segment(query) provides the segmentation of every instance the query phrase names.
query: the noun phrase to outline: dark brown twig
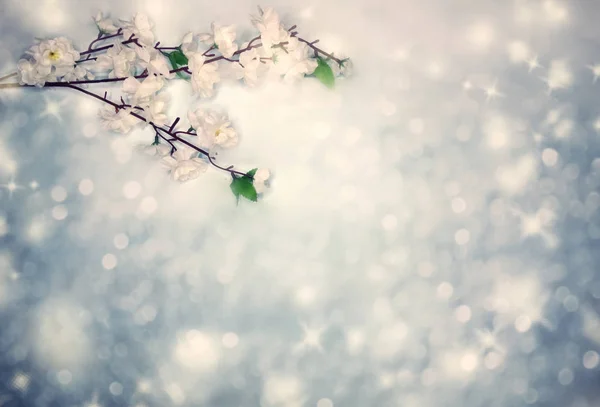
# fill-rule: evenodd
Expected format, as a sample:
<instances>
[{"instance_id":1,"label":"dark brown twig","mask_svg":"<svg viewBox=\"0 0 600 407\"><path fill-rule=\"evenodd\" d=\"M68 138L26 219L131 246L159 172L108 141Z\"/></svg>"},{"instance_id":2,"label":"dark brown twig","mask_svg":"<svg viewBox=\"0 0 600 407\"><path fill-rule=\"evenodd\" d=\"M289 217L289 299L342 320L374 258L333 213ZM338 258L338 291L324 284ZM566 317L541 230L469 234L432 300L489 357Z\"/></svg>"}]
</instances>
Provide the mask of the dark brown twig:
<instances>
[{"instance_id":1,"label":"dark brown twig","mask_svg":"<svg viewBox=\"0 0 600 407\"><path fill-rule=\"evenodd\" d=\"M324 51L315 46L310 42L303 39L299 37L296 37L299 41L304 43L314 50L316 54L319 53L331 59L340 65L342 65L343 61Z\"/></svg>"}]
</instances>

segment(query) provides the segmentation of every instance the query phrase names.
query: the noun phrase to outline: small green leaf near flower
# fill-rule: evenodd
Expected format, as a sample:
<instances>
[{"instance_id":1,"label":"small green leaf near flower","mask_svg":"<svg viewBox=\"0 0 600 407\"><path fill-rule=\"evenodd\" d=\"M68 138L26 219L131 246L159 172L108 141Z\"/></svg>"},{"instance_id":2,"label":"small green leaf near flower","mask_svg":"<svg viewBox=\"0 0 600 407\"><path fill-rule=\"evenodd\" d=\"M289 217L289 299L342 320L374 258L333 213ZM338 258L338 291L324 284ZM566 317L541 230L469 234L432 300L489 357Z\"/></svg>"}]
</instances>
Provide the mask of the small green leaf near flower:
<instances>
[{"instance_id":1,"label":"small green leaf near flower","mask_svg":"<svg viewBox=\"0 0 600 407\"><path fill-rule=\"evenodd\" d=\"M234 177L230 185L231 190L236 198L239 203L240 196L244 197L249 200L255 202L257 201L258 197L256 190L253 185L251 177L246 175L242 177L232 176Z\"/></svg>"},{"instance_id":2,"label":"small green leaf near flower","mask_svg":"<svg viewBox=\"0 0 600 407\"><path fill-rule=\"evenodd\" d=\"M185 55L181 50L176 50L170 54L170 58L173 58L173 60L177 65L182 66L186 66L188 63L188 59Z\"/></svg>"},{"instance_id":3,"label":"small green leaf near flower","mask_svg":"<svg viewBox=\"0 0 600 407\"><path fill-rule=\"evenodd\" d=\"M188 59L182 51L178 49L178 50L174 51L170 53L163 53L168 56L170 62L173 68L173 69L177 69L183 66L187 66L188 62ZM182 72L177 72L177 76L182 79L188 79Z\"/></svg>"},{"instance_id":4,"label":"small green leaf near flower","mask_svg":"<svg viewBox=\"0 0 600 407\"><path fill-rule=\"evenodd\" d=\"M335 78L332 70L328 63L321 57L317 57L318 67L314 70L313 74L319 81L329 88L333 88L335 83Z\"/></svg>"}]
</instances>

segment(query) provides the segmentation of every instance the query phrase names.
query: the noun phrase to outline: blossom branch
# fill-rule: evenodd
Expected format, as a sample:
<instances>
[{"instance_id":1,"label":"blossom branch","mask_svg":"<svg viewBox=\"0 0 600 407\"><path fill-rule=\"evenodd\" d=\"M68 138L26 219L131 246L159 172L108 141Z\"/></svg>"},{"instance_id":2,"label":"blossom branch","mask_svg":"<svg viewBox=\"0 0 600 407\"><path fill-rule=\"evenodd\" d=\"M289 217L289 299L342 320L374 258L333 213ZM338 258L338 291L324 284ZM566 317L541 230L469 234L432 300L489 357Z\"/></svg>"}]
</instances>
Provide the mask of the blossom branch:
<instances>
[{"instance_id":1,"label":"blossom branch","mask_svg":"<svg viewBox=\"0 0 600 407\"><path fill-rule=\"evenodd\" d=\"M191 148L205 156L214 167L226 172L233 174L244 176L245 173L231 169L233 166L226 168L219 165L215 162L215 158L210 156L209 152L178 136L178 132L173 132L172 128L167 129L157 126L139 114L131 111L129 114L140 120L149 124L153 127L157 134L166 141L176 150L175 146L173 145L172 141L177 141ZM57 87L66 87L76 90L112 106L118 110L119 110L125 107L116 103L106 98L70 83L59 83L52 86ZM172 138L173 140L168 140L160 134L161 131ZM174 123L176 125L178 121L177 118Z\"/></svg>"},{"instance_id":2,"label":"blossom branch","mask_svg":"<svg viewBox=\"0 0 600 407\"><path fill-rule=\"evenodd\" d=\"M155 44L154 48L160 51L165 50L177 50L180 48L176 47L159 47L160 43L160 41Z\"/></svg>"},{"instance_id":3,"label":"blossom branch","mask_svg":"<svg viewBox=\"0 0 600 407\"><path fill-rule=\"evenodd\" d=\"M221 55L205 60L203 64L208 64L223 60L230 62L236 62L243 66L239 60L240 55L252 49L262 47L261 43L255 44L262 36L257 36L252 39L245 48L240 49L233 53L233 56L238 56L238 59L231 59ZM120 82L126 80L128 77L121 77L117 78L89 79L66 82L75 85L101 83ZM343 61L313 45L319 40L311 42L296 36L297 32L293 32L291 36L295 36L299 41L305 43L317 53L319 53L331 59L341 65ZM181 72L192 73L187 66L182 66L169 71L171 74ZM112 44L84 52L79 55L82 55L92 52L97 52L111 48L115 44ZM125 45L132 43L141 46L133 36L128 40L121 43ZM142 74L134 76L137 80L145 78L149 75L146 69ZM47 82L45 86L51 86L61 82ZM214 45L202 54L206 56L208 52L214 49ZM166 49L178 49L175 47L160 47L159 50ZM283 46L288 43L284 42L277 45ZM84 62L87 60L80 60L79 62ZM295 29L294 25L290 30ZM116 37L115 33L111 38ZM104 40L110 37L103 37Z\"/></svg>"},{"instance_id":4,"label":"blossom branch","mask_svg":"<svg viewBox=\"0 0 600 407\"><path fill-rule=\"evenodd\" d=\"M63 83L69 83L75 85L86 84L103 83L118 82L126 80L129 77L120 77L118 78L112 78L94 79L65 82L47 82L44 86L54 86ZM233 55L239 55L254 48L258 48L262 44L252 45L252 43L261 38L259 36L253 39L252 39L248 46L235 52ZM240 62L236 60L229 59L221 55L207 60L203 63L207 64L222 60L226 60L232 62ZM184 72L191 74L187 66L182 66L176 69L170 70L170 73ZM142 79L148 76L148 72L145 72L139 75L133 77L137 79ZM107 49L113 46L113 44L93 50L95 52ZM129 40L122 43L125 44L133 42ZM85 60L80 60L79 62L85 62Z\"/></svg>"},{"instance_id":5,"label":"blossom branch","mask_svg":"<svg viewBox=\"0 0 600 407\"><path fill-rule=\"evenodd\" d=\"M331 59L340 65L342 65L343 61L337 58L336 58L331 54L326 52L315 46L313 45L319 40L311 42L310 42L300 37L297 37L295 32L291 34L293 35L292 36L297 38L297 40L306 44L317 53L319 53Z\"/></svg>"},{"instance_id":6,"label":"blossom branch","mask_svg":"<svg viewBox=\"0 0 600 407\"><path fill-rule=\"evenodd\" d=\"M110 35L104 36L101 32L98 37L90 43L87 50L80 53L80 55L86 55L95 52L99 51L99 49L93 49L93 46L99 42L102 41L117 37L122 36L122 30L120 27L117 32L117 33ZM111 44L111 48L112 46L114 44Z\"/></svg>"},{"instance_id":7,"label":"blossom branch","mask_svg":"<svg viewBox=\"0 0 600 407\"><path fill-rule=\"evenodd\" d=\"M82 80L66 82L46 82L45 86L55 86L66 83L74 85L85 84L103 83L120 82L125 80L130 77L120 77L118 78L110 78L96 79ZM171 74L179 72L184 72L191 73L187 70L187 66L183 66L169 71ZM140 80L149 76L147 69L144 73L134 76L130 76Z\"/></svg>"},{"instance_id":8,"label":"blossom branch","mask_svg":"<svg viewBox=\"0 0 600 407\"><path fill-rule=\"evenodd\" d=\"M154 142L145 150L164 158L163 163L170 168L173 179L184 182L199 176L207 161L214 167L230 174L232 178L230 188L238 200L241 195L254 202L267 185L270 174L268 170L255 168L245 173L218 164L206 146L230 148L238 144L238 136L226 114L201 108L187 114L191 126L187 131L176 130L180 117L169 123L166 112L168 98L162 91L165 79L172 79L174 74L183 79L189 79L194 92L205 98L213 96L215 84L222 79L216 61L234 62L233 75L253 87L268 70L284 78L288 82L309 76L315 77L329 88L333 87L336 76L347 76L352 67L348 59L338 58L316 46L319 40L309 41L299 37L295 24L287 30L280 22L279 16L271 9L259 10L261 15L251 20L260 33L239 49L234 25L212 24L212 32L200 34L188 33L179 46L163 46L156 40L148 17L139 13L131 19L117 23L99 13L94 19L100 32L83 52L78 52L69 39L62 37L44 40L30 47L25 58L19 61L17 75L19 84L0 84L0 88L17 87L60 87L72 89L108 104L99 114L107 129L126 134L140 122L149 124L154 130ZM110 100L105 90L102 96L77 85L123 82L123 97L118 101ZM93 69L81 64L89 61L99 61ZM200 50L199 42L210 44L204 51ZM101 78L95 78L97 69L101 72ZM15 74L0 77L1 82ZM171 147L161 145L161 139Z\"/></svg>"},{"instance_id":9,"label":"blossom branch","mask_svg":"<svg viewBox=\"0 0 600 407\"><path fill-rule=\"evenodd\" d=\"M340 65L344 62L343 61L339 59L334 57L333 55L322 50L314 46L314 44L318 43L320 41L318 39L314 41L310 42L302 38L297 36L298 32L294 31L297 27L298 26L294 25L288 29L288 32L291 32L290 36L299 39L297 40L306 44L317 53L319 53L331 59L336 62Z\"/></svg>"},{"instance_id":10,"label":"blossom branch","mask_svg":"<svg viewBox=\"0 0 600 407\"><path fill-rule=\"evenodd\" d=\"M170 154L172 155L177 149L173 143L173 141L176 139L169 139L165 136L162 135L159 130L161 129L152 123L151 124L155 131L156 136L161 138L171 145L171 150Z\"/></svg>"},{"instance_id":11,"label":"blossom branch","mask_svg":"<svg viewBox=\"0 0 600 407\"><path fill-rule=\"evenodd\" d=\"M205 51L202 55L205 56L214 56L214 54L209 54L209 52L215 49L215 46L213 45Z\"/></svg>"},{"instance_id":12,"label":"blossom branch","mask_svg":"<svg viewBox=\"0 0 600 407\"><path fill-rule=\"evenodd\" d=\"M110 44L108 45L93 49L89 49L80 53L80 55L86 55L107 50L113 47L116 44ZM127 40L120 43L123 45L127 45L133 43L140 47L143 46L139 43L137 37L136 39L133 35ZM82 61L76 61L79 62L84 62Z\"/></svg>"},{"instance_id":13,"label":"blossom branch","mask_svg":"<svg viewBox=\"0 0 600 407\"><path fill-rule=\"evenodd\" d=\"M246 47L239 50L233 53L233 56L238 56L245 52L246 52L254 48L258 48L258 47L262 46L262 44L258 44L254 45L252 44L261 38L262 37L258 36L254 38L253 38ZM215 62L221 60L226 60L232 62L238 62L239 64L239 60L234 60L224 57L226 56L221 55L210 59L207 59L204 63L206 64Z\"/></svg>"},{"instance_id":14,"label":"blossom branch","mask_svg":"<svg viewBox=\"0 0 600 407\"><path fill-rule=\"evenodd\" d=\"M205 150L184 139L179 137L174 133L166 129L156 126L151 123L155 130L165 132L165 134L172 136L175 140L190 147L200 153L207 157L210 163L215 167L223 171L242 176L246 174L239 171L233 170L233 165L226 168L219 165L215 162L215 158L210 156L210 154ZM163 136L162 138L166 140Z\"/></svg>"}]
</instances>

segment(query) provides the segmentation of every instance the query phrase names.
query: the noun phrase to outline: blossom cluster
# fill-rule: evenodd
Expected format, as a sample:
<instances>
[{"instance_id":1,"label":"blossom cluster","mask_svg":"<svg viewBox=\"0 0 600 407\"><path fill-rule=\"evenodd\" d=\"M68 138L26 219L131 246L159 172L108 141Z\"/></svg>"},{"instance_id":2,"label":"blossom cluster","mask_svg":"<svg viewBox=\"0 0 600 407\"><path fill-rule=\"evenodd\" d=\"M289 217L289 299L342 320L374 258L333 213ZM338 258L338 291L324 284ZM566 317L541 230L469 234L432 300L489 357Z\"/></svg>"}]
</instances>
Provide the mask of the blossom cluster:
<instances>
[{"instance_id":1,"label":"blossom cluster","mask_svg":"<svg viewBox=\"0 0 600 407\"><path fill-rule=\"evenodd\" d=\"M312 76L331 87L336 77L349 76L352 66L350 60L329 54L313 45L318 41L309 42L299 37L294 26L286 29L275 9L268 7L252 17L252 23L258 31L258 35L246 41L238 41L235 26L213 23L207 33L187 33L177 47L163 47L157 42L153 30L154 25L147 16L139 13L129 20L115 20L100 13L93 19L99 31L98 37L83 51L76 50L71 41L63 37L41 41L30 48L19 62L17 76L22 86L60 86L73 88L107 102L98 114L105 129L126 135L141 123L152 127L155 133L154 142L144 150L159 157L174 179L182 182L196 178L210 165L230 173L233 179L231 187L237 197L243 196L252 200L262 190L269 175L268 170L257 169L244 173L217 165L212 155L217 149L235 147L239 136L225 113L209 110L191 110L186 117L190 128L185 132L178 117L171 125L167 114L169 98L165 90L167 80L180 79L189 81L194 93L203 98L212 98L218 83L224 80L242 81L249 86L256 86L263 80L280 79L290 84L301 78ZM79 85L121 82L120 104L92 93Z\"/></svg>"},{"instance_id":2,"label":"blossom cluster","mask_svg":"<svg viewBox=\"0 0 600 407\"><path fill-rule=\"evenodd\" d=\"M75 50L70 40L63 37L43 41L31 47L27 52L28 58L21 59L18 63L18 72L20 85L29 85L42 86L47 82L59 80L66 81L71 81L85 78L86 77L93 79L93 74L83 67L76 64L80 56L79 52Z\"/></svg>"}]
</instances>

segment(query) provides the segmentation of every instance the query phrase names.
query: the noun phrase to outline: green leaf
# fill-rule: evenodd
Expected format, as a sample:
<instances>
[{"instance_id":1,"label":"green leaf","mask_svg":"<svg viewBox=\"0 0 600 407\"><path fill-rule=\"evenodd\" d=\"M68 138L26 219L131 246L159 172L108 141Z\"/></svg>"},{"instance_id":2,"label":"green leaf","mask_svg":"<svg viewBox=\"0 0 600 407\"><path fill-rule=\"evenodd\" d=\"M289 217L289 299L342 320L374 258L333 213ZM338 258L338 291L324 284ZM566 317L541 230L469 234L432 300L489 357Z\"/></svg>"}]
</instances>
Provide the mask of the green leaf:
<instances>
[{"instance_id":1,"label":"green leaf","mask_svg":"<svg viewBox=\"0 0 600 407\"><path fill-rule=\"evenodd\" d=\"M175 57L174 58L173 53L167 54L169 53L165 53L165 54L168 58L173 68L176 69L178 67L177 64Z\"/></svg>"},{"instance_id":2,"label":"green leaf","mask_svg":"<svg viewBox=\"0 0 600 407\"><path fill-rule=\"evenodd\" d=\"M176 51L174 52L175 56L175 59L180 66L184 66L188 64L188 60L184 53L180 51Z\"/></svg>"},{"instance_id":3,"label":"green leaf","mask_svg":"<svg viewBox=\"0 0 600 407\"><path fill-rule=\"evenodd\" d=\"M171 60L171 64L176 65L178 66L173 66L174 68L178 68L178 67L187 65L188 64L188 60L184 53L179 50L175 51L174 51L169 54L169 59Z\"/></svg>"},{"instance_id":4,"label":"green leaf","mask_svg":"<svg viewBox=\"0 0 600 407\"><path fill-rule=\"evenodd\" d=\"M317 59L318 65L313 74L319 81L329 88L334 88L335 78L332 69L324 59L318 56Z\"/></svg>"},{"instance_id":5,"label":"green leaf","mask_svg":"<svg viewBox=\"0 0 600 407\"><path fill-rule=\"evenodd\" d=\"M259 168L254 168L256 169L253 169L249 171L245 174L246 176L251 178L253 179L255 174L258 169Z\"/></svg>"},{"instance_id":6,"label":"green leaf","mask_svg":"<svg viewBox=\"0 0 600 407\"><path fill-rule=\"evenodd\" d=\"M240 195L251 201L256 202L258 197L257 193L252 183L252 179L246 176L240 177L234 177L230 185L231 190L239 203Z\"/></svg>"},{"instance_id":7,"label":"green leaf","mask_svg":"<svg viewBox=\"0 0 600 407\"><path fill-rule=\"evenodd\" d=\"M173 69L179 68L188 64L188 59L182 51L178 49L178 50L168 53L163 52L163 54L167 56L171 64ZM181 72L176 72L177 76L182 79L190 79Z\"/></svg>"}]
</instances>

